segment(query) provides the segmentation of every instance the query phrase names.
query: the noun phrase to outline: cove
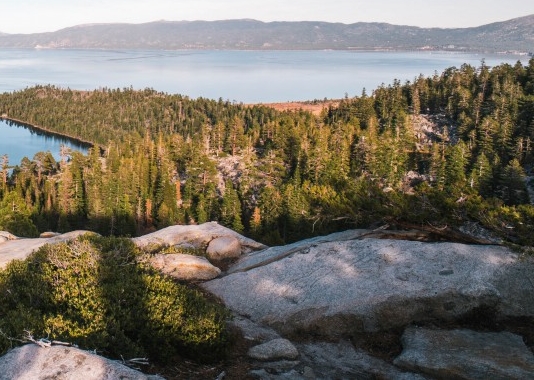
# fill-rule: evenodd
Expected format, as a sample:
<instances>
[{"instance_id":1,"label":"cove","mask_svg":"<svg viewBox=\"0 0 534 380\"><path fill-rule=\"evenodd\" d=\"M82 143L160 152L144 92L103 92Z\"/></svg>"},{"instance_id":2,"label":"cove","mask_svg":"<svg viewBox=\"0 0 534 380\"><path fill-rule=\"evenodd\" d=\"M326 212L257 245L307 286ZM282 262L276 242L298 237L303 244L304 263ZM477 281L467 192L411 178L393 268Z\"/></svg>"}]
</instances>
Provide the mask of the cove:
<instances>
[{"instance_id":1,"label":"cove","mask_svg":"<svg viewBox=\"0 0 534 380\"><path fill-rule=\"evenodd\" d=\"M7 154L9 161L9 166L19 165L22 159L26 157L31 160L37 152L45 152L49 151L58 162L60 159L60 152L61 146L86 154L90 146L90 144L73 140L66 137L49 133L27 125L23 125L7 120L0 120L0 157Z\"/></svg>"}]
</instances>

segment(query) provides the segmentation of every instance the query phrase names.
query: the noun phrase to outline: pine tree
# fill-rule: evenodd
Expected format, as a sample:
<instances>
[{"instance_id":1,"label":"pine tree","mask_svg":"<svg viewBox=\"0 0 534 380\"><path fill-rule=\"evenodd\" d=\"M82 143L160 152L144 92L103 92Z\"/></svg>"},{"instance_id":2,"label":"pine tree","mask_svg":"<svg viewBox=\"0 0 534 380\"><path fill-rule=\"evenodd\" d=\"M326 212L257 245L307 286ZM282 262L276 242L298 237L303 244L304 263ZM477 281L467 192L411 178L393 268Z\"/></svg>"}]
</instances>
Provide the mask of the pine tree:
<instances>
[{"instance_id":1,"label":"pine tree","mask_svg":"<svg viewBox=\"0 0 534 380\"><path fill-rule=\"evenodd\" d=\"M485 197L490 197L493 193L492 187L493 181L493 177L492 168L489 161L483 152L477 158L469 177L469 186L477 191L481 195Z\"/></svg>"},{"instance_id":2,"label":"pine tree","mask_svg":"<svg viewBox=\"0 0 534 380\"><path fill-rule=\"evenodd\" d=\"M256 239L260 238L262 233L261 229L261 225L262 221L260 208L257 206L255 206L252 215L249 222L249 230L252 237Z\"/></svg>"},{"instance_id":3,"label":"pine tree","mask_svg":"<svg viewBox=\"0 0 534 380\"><path fill-rule=\"evenodd\" d=\"M465 174L465 170L468 162L467 149L466 145L461 141L458 144L447 147L445 155L446 162L445 167L445 190L454 197L455 197L462 193L467 183Z\"/></svg>"},{"instance_id":4,"label":"pine tree","mask_svg":"<svg viewBox=\"0 0 534 380\"><path fill-rule=\"evenodd\" d=\"M499 180L498 193L505 203L509 205L516 205L528 203L529 199L526 188L525 177L525 173L518 160L514 159L504 168Z\"/></svg>"},{"instance_id":5,"label":"pine tree","mask_svg":"<svg viewBox=\"0 0 534 380\"><path fill-rule=\"evenodd\" d=\"M22 237L35 237L39 235L36 227L30 218L32 211L27 205L24 199L15 191L11 191L4 195L2 200L0 202L0 230L8 231L17 236Z\"/></svg>"},{"instance_id":6,"label":"pine tree","mask_svg":"<svg viewBox=\"0 0 534 380\"><path fill-rule=\"evenodd\" d=\"M233 184L231 180L227 180L225 183L225 188L221 204L221 220L222 224L238 232L242 232L244 228L242 222L242 211L241 204L238 193L234 188Z\"/></svg>"}]
</instances>

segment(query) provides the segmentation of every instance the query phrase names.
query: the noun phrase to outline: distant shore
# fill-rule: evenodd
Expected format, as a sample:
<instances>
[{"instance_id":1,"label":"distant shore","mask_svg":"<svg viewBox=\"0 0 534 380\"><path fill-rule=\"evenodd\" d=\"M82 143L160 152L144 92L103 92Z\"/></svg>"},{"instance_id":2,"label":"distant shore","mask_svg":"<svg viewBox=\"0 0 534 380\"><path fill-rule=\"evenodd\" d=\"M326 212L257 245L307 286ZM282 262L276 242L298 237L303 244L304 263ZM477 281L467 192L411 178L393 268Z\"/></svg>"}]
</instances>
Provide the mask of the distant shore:
<instances>
[{"instance_id":1,"label":"distant shore","mask_svg":"<svg viewBox=\"0 0 534 380\"><path fill-rule=\"evenodd\" d=\"M232 19L208 21L158 21L146 23L114 23L77 25L45 33L13 34L0 33L0 48L32 48L107 49L194 50L198 49L207 50L351 50L410 51L416 50L431 51L449 51L471 53L517 52L523 54L532 54L533 26L534 15L531 14L499 22L471 27L457 28L421 27L370 22L360 22L349 24L335 22L305 21L265 22L252 19Z\"/></svg>"}]
</instances>

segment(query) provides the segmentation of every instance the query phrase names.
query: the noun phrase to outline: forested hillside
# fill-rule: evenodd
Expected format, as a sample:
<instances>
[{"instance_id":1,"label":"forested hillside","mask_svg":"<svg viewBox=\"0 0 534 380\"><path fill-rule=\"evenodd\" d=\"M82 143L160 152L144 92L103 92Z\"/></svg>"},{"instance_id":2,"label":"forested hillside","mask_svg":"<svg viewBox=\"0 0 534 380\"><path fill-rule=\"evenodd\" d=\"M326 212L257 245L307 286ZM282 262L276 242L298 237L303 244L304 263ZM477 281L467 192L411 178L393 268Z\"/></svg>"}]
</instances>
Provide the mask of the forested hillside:
<instances>
[{"instance_id":1,"label":"forested hillside","mask_svg":"<svg viewBox=\"0 0 534 380\"><path fill-rule=\"evenodd\" d=\"M28 237L45 230L63 231L86 228L108 235L137 235L175 223L201 223L212 219L268 244L278 244L338 230L357 227L406 226L457 227L473 221L515 244L534 245L534 208L530 202L526 184L534 162L534 59L527 66L511 65L450 68L431 77L420 77L412 82L392 84L341 102L339 107L327 109L319 118L305 111L280 112L266 106L253 106L161 93L153 90L103 89L87 92L43 86L0 95L0 114L93 142L95 146L86 157L76 152L63 152L63 159L57 163L49 153L40 153L17 164L3 157L0 180L0 228Z\"/></svg>"},{"instance_id":2,"label":"forested hillside","mask_svg":"<svg viewBox=\"0 0 534 380\"><path fill-rule=\"evenodd\" d=\"M208 21L159 21L140 24L130 24L120 23L79 25L45 33L25 34L0 34L0 47L7 48L98 49L150 49L173 50L182 49L241 50L319 50L326 49L349 50L436 50L502 52L511 51L528 53L532 51L534 36L534 14L524 17L468 28L422 28L411 26L361 22L350 24L310 21L288 22L263 22L251 19Z\"/></svg>"}]
</instances>

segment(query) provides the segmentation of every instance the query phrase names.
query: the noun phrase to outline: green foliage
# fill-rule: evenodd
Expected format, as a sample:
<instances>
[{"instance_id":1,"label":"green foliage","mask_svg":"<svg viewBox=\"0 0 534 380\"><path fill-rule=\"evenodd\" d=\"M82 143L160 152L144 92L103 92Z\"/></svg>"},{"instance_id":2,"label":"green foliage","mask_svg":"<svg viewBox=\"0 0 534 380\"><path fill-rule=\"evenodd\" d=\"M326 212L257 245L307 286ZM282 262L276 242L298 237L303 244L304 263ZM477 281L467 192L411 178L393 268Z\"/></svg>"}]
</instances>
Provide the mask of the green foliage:
<instances>
[{"instance_id":1,"label":"green foliage","mask_svg":"<svg viewBox=\"0 0 534 380\"><path fill-rule=\"evenodd\" d=\"M8 231L17 236L24 237L35 237L39 235L38 231L31 219L31 211L22 197L16 191L11 191L4 195L3 199L0 202L0 230Z\"/></svg>"},{"instance_id":2,"label":"green foliage","mask_svg":"<svg viewBox=\"0 0 534 380\"><path fill-rule=\"evenodd\" d=\"M534 59L525 67L519 62L513 67L505 64L491 68L485 65L453 67L431 77L418 76L412 83L383 85L368 95L340 101L339 106L326 109L317 117L305 111L280 112L271 108L165 94L153 90L111 89L83 92L60 89L52 86L39 86L11 93L0 94L1 111L15 118L40 125L68 135L91 140L95 145L86 158L76 153L58 165L49 154L42 153L24 161L6 178L8 157L3 157L0 201L5 198L0 215L0 226L28 236L37 234L32 224L40 230L90 229L105 235L138 235L177 223L201 223L214 220L270 244L279 244L355 226L363 227L389 220L402 220L417 223L447 222L457 224L477 218L462 209L466 201L480 196L497 215L502 207L531 207L524 181L534 168L534 94L532 90ZM13 196L24 213L10 211L7 203ZM437 124L430 130L425 123L435 120Z\"/></svg>"},{"instance_id":3,"label":"green foliage","mask_svg":"<svg viewBox=\"0 0 534 380\"><path fill-rule=\"evenodd\" d=\"M239 201L239 196L232 183L229 179L225 185L225 191L222 199L221 206L221 222L226 226L232 229L237 232L243 232L243 225L241 219L241 212L242 214L240 199Z\"/></svg>"},{"instance_id":4,"label":"green foliage","mask_svg":"<svg viewBox=\"0 0 534 380\"><path fill-rule=\"evenodd\" d=\"M4 335L0 339L2 353L12 344L5 336L20 338L27 329L35 336L75 343L86 349L95 349L113 358L127 358L148 355L153 361L164 362L179 354L199 359L216 359L222 355L227 341L225 321L229 314L220 306L209 302L197 291L178 284L149 268L137 263L136 257L140 253L130 240L121 238L105 238L87 235L70 242L44 246L24 261L13 261L0 274L0 329Z\"/></svg>"}]
</instances>

